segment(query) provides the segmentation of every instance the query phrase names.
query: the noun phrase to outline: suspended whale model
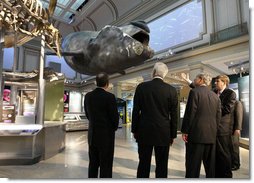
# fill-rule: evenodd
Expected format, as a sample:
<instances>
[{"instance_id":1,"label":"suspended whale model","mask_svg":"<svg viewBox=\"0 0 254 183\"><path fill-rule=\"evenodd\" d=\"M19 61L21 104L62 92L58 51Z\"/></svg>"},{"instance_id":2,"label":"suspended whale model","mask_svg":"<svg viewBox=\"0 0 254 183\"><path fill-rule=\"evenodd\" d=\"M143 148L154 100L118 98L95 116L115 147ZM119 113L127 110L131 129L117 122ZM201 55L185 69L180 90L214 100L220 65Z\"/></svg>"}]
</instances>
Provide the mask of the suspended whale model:
<instances>
[{"instance_id":1,"label":"suspended whale model","mask_svg":"<svg viewBox=\"0 0 254 183\"><path fill-rule=\"evenodd\" d=\"M95 75L101 72L105 72L109 74L118 73L124 74L126 72L124 70L131 67L143 64L145 60L152 58L155 52L149 47L149 35L150 31L147 25L144 21L137 21L121 27L111 26L105 26L102 30L97 32L89 31L77 32L69 34L63 41L62 46L62 53L68 65L73 69L78 72L82 74L91 75Z\"/></svg>"}]
</instances>

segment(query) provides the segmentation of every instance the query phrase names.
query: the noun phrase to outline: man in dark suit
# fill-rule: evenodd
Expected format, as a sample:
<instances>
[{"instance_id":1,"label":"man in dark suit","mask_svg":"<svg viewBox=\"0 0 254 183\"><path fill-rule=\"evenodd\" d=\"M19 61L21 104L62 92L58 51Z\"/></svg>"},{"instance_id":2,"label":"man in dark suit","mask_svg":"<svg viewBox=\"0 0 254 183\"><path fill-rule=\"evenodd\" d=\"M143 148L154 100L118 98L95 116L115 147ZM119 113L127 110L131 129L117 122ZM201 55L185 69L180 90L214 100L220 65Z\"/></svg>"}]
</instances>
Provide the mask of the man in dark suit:
<instances>
[{"instance_id":1,"label":"man in dark suit","mask_svg":"<svg viewBox=\"0 0 254 183\"><path fill-rule=\"evenodd\" d=\"M218 178L232 178L231 163L231 153L232 141L231 137L232 131L231 124L232 126L232 115L234 108L236 99L236 95L234 91L228 88L229 82L230 81L227 75L219 75L215 78L215 82L216 88L214 91L219 97L221 101L221 108L222 114L221 121L220 121L217 135L216 148L216 166L215 177Z\"/></svg>"},{"instance_id":2,"label":"man in dark suit","mask_svg":"<svg viewBox=\"0 0 254 183\"><path fill-rule=\"evenodd\" d=\"M215 177L218 178L232 178L231 163L232 140L231 135L232 127L232 115L234 108L234 104L236 99L236 95L234 91L228 88L227 88L229 84L230 81L227 75L219 75L215 78L215 82L216 88L214 91L219 97L221 101L221 113L222 115L221 120L218 127L216 145L216 166ZM193 88L194 88L193 82L190 80L186 74L182 73L181 75L182 79L186 81L192 89Z\"/></svg>"},{"instance_id":3,"label":"man in dark suit","mask_svg":"<svg viewBox=\"0 0 254 183\"><path fill-rule=\"evenodd\" d=\"M86 94L84 104L85 112L87 117L89 121L88 138L89 150L89 163L88 178L98 178L98 170L100 167L100 178L112 178L112 171L114 151L115 132L118 128L119 118L115 96L105 90L108 88L109 80L107 73L101 73L96 76L97 88L90 92Z\"/></svg>"},{"instance_id":4,"label":"man in dark suit","mask_svg":"<svg viewBox=\"0 0 254 183\"><path fill-rule=\"evenodd\" d=\"M149 178L152 154L153 148L155 152L156 170L155 169L156 178L167 178L168 172L168 166L169 148L177 134L177 112L178 100L177 93L176 89L172 86L162 81L168 72L168 68L165 64L161 62L157 62L154 66L152 73L153 80L141 83L137 86L134 98L132 121L132 132L138 144L139 163L137 173L137 178Z\"/></svg>"},{"instance_id":5,"label":"man in dark suit","mask_svg":"<svg viewBox=\"0 0 254 183\"><path fill-rule=\"evenodd\" d=\"M234 109L233 116L232 122L233 120L232 127L232 150L231 152L232 166L231 170L237 170L240 168L240 164L239 147L239 143L240 131L242 130L243 112L243 107L241 101L236 100Z\"/></svg>"},{"instance_id":6,"label":"man in dark suit","mask_svg":"<svg viewBox=\"0 0 254 183\"><path fill-rule=\"evenodd\" d=\"M205 74L200 74L195 77L193 84L194 84L195 88L190 91L182 124L181 133L182 131L182 137L186 144L186 173L185 178L198 178L200 174L201 163L203 162L207 178L211 178L215 177L215 153L217 129L221 116L220 98L213 92L209 90L207 86L210 84L211 79L209 75Z\"/></svg>"}]
</instances>

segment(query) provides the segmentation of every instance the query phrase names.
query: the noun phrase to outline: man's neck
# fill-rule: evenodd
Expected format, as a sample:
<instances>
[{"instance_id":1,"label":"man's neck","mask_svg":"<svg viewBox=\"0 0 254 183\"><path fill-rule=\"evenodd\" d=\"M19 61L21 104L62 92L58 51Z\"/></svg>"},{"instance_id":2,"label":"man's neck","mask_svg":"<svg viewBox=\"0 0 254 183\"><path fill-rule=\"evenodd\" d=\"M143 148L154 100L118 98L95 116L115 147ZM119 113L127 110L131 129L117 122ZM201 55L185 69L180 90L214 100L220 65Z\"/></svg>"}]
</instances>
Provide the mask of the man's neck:
<instances>
[{"instance_id":1,"label":"man's neck","mask_svg":"<svg viewBox=\"0 0 254 183\"><path fill-rule=\"evenodd\" d=\"M226 88L226 86L225 86L220 90L219 91L221 94Z\"/></svg>"},{"instance_id":2,"label":"man's neck","mask_svg":"<svg viewBox=\"0 0 254 183\"><path fill-rule=\"evenodd\" d=\"M164 79L160 76L154 76L153 79L157 78L162 80Z\"/></svg>"},{"instance_id":3,"label":"man's neck","mask_svg":"<svg viewBox=\"0 0 254 183\"><path fill-rule=\"evenodd\" d=\"M106 86L104 87L98 87L96 88L100 88L106 91L107 91L108 86L107 88Z\"/></svg>"}]
</instances>

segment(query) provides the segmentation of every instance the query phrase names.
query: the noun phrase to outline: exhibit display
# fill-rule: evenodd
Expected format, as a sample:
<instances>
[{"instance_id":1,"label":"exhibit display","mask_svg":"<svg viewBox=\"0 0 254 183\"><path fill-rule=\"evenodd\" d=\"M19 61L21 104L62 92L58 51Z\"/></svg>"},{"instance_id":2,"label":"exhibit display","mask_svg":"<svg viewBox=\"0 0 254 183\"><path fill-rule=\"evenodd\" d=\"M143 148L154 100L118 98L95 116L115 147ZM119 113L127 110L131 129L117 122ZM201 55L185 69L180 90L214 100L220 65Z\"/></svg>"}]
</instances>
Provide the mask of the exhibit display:
<instances>
[{"instance_id":1,"label":"exhibit display","mask_svg":"<svg viewBox=\"0 0 254 183\"><path fill-rule=\"evenodd\" d=\"M42 140L43 136L42 129L42 125L35 124L31 125L20 125L14 124L12 125L0 125L0 143L1 147L0 152L0 161L1 165L5 165L26 164L32 164L37 162L42 158L43 154L43 144Z\"/></svg>"},{"instance_id":2,"label":"exhibit display","mask_svg":"<svg viewBox=\"0 0 254 183\"><path fill-rule=\"evenodd\" d=\"M126 124L127 120L127 114L126 116L127 110L127 102L124 100L120 98L115 99L117 100L117 106L119 117L119 127L122 127L123 124Z\"/></svg>"},{"instance_id":3,"label":"exhibit display","mask_svg":"<svg viewBox=\"0 0 254 183\"><path fill-rule=\"evenodd\" d=\"M69 112L69 92L68 91L64 91L64 112Z\"/></svg>"},{"instance_id":4,"label":"exhibit display","mask_svg":"<svg viewBox=\"0 0 254 183\"><path fill-rule=\"evenodd\" d=\"M38 124L38 106L42 101L39 100L38 93L38 82L39 74L38 70L28 73L6 72L2 72L5 77L4 83L8 86L14 86L17 88L16 99L13 104L4 104L4 109L1 114L3 114L3 123L0 124L0 134L1 138L0 143L2 147L0 153L0 163L4 165L14 165L33 164L39 162L40 160L47 159L62 151L65 147L65 123L63 120L63 104L64 82L64 75L60 73L57 73L45 67L43 74L46 94L44 100L43 119L42 124ZM4 97L7 98L7 93Z\"/></svg>"},{"instance_id":5,"label":"exhibit display","mask_svg":"<svg viewBox=\"0 0 254 183\"><path fill-rule=\"evenodd\" d=\"M82 112L82 108L81 110L82 104L81 105L82 100L82 96L80 92L76 91L70 91L69 94L69 112Z\"/></svg>"},{"instance_id":6,"label":"exhibit display","mask_svg":"<svg viewBox=\"0 0 254 183\"><path fill-rule=\"evenodd\" d=\"M19 107L20 109L20 113L18 113L19 115L28 116L35 116L36 114L36 105L37 91L35 90L20 90L20 98L21 102Z\"/></svg>"},{"instance_id":7,"label":"exhibit display","mask_svg":"<svg viewBox=\"0 0 254 183\"><path fill-rule=\"evenodd\" d=\"M66 61L71 68L80 73L90 75L95 75L100 72L105 72L109 74L118 73L124 74L124 70L131 67L143 64L145 60L153 57L154 52L149 46L149 35L150 31L147 25L144 21L137 21L121 27L118 27L109 25L105 26L102 30L97 32L87 31L71 33L71 34L65 37L62 45L63 51L61 54L63 55Z\"/></svg>"},{"instance_id":8,"label":"exhibit display","mask_svg":"<svg viewBox=\"0 0 254 183\"><path fill-rule=\"evenodd\" d=\"M243 113L244 111L243 117L243 121L241 135L242 138L245 138L249 140L250 124L249 124L250 106L250 99L249 82L249 76L243 76L245 77L238 78L239 100L242 102L243 106Z\"/></svg>"},{"instance_id":9,"label":"exhibit display","mask_svg":"<svg viewBox=\"0 0 254 183\"><path fill-rule=\"evenodd\" d=\"M65 147L65 123L60 124L52 122L45 122L44 126L37 124L18 124L0 125L0 147L1 145L0 154L0 161L1 165L16 165L33 164L39 162L40 160L47 159L53 156L62 151Z\"/></svg>"},{"instance_id":10,"label":"exhibit display","mask_svg":"<svg viewBox=\"0 0 254 183\"><path fill-rule=\"evenodd\" d=\"M3 123L14 123L15 121L15 114L16 116L15 111L15 106L13 105L3 105L2 118Z\"/></svg>"},{"instance_id":11,"label":"exhibit display","mask_svg":"<svg viewBox=\"0 0 254 183\"><path fill-rule=\"evenodd\" d=\"M0 4L1 7L0 12L0 28L4 28L8 31L17 33L17 39L18 40L14 41L14 34L6 34L4 37L4 47L13 47L15 44L19 46L29 41L35 37L39 36L43 34L45 37L45 41L48 47L58 55L60 56L60 48L61 36L58 30L53 25L50 21L50 18L53 14L56 6L57 0L50 0L49 6L47 10L43 8L41 2L38 0L15 0L17 1L2 0Z\"/></svg>"},{"instance_id":12,"label":"exhibit display","mask_svg":"<svg viewBox=\"0 0 254 183\"><path fill-rule=\"evenodd\" d=\"M66 131L73 131L88 130L89 122L85 114L83 113L64 113L64 122L66 122Z\"/></svg>"},{"instance_id":13,"label":"exhibit display","mask_svg":"<svg viewBox=\"0 0 254 183\"><path fill-rule=\"evenodd\" d=\"M9 89L4 89L3 94L3 101L7 103L7 105L10 101L11 90Z\"/></svg>"}]
</instances>

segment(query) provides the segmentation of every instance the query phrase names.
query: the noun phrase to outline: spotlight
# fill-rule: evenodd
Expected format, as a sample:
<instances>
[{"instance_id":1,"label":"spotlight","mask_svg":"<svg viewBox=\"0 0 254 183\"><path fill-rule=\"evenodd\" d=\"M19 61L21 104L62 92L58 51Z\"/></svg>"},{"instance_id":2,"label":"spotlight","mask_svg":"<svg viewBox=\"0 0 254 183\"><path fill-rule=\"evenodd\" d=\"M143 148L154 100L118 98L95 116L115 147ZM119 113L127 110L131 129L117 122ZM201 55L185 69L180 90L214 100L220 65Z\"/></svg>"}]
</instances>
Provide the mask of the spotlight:
<instances>
[{"instance_id":1,"label":"spotlight","mask_svg":"<svg viewBox=\"0 0 254 183\"><path fill-rule=\"evenodd\" d=\"M174 54L173 50L169 49L168 52L171 56L172 55Z\"/></svg>"}]
</instances>

